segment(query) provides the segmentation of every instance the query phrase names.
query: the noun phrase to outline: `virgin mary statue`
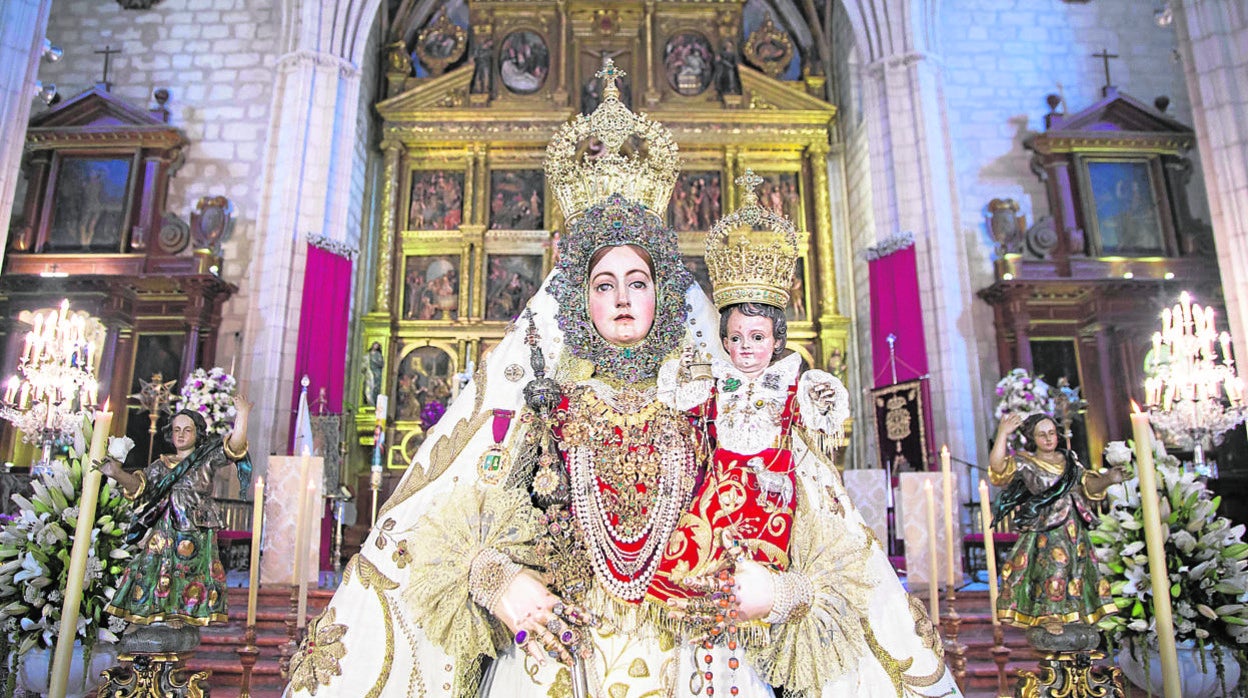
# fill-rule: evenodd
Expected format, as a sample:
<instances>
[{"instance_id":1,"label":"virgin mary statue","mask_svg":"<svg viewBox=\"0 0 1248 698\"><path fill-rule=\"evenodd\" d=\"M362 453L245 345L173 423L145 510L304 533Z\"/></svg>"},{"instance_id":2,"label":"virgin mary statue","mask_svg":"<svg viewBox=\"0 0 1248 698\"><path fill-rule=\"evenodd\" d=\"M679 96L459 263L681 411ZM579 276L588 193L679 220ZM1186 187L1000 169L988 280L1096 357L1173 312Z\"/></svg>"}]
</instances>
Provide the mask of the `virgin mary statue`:
<instances>
[{"instance_id":1,"label":"virgin mary statue","mask_svg":"<svg viewBox=\"0 0 1248 698\"><path fill-rule=\"evenodd\" d=\"M787 567L779 570L746 560L725 563L712 575L685 579L681 603L662 603L646 591L705 470L712 444L702 423L657 399L659 366L689 350L722 357L715 311L681 261L676 235L661 222L678 172L677 148L666 128L620 103L615 83L620 73L608 60L600 74L606 87L600 107L562 126L547 150L546 174L567 221L555 268L514 325L430 432L324 612L310 623L306 640L290 663L289 696L611 697L683 696L786 696L958 696L931 621L901 586L883 550L847 497L827 450L799 428L791 432L797 487Z\"/></svg>"}]
</instances>

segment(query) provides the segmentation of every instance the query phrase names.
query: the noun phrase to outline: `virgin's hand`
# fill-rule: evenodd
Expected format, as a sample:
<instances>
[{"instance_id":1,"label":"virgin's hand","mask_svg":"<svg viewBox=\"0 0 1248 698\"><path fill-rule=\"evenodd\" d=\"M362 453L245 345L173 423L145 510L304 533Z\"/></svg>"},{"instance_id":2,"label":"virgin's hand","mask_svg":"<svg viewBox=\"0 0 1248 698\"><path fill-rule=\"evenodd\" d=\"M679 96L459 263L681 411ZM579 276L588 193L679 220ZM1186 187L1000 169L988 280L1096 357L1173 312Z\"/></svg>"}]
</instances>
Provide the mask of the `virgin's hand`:
<instances>
[{"instance_id":1,"label":"virgin's hand","mask_svg":"<svg viewBox=\"0 0 1248 698\"><path fill-rule=\"evenodd\" d=\"M546 650L554 649L559 655L559 661L570 666L573 661L565 646L546 627L550 619L557 618L552 608L561 601L549 591L537 573L526 569L512 579L492 610L495 616L505 624L514 638L521 630L527 634L526 640L522 645L523 649L541 664L545 663L547 657Z\"/></svg>"},{"instance_id":2,"label":"virgin's hand","mask_svg":"<svg viewBox=\"0 0 1248 698\"><path fill-rule=\"evenodd\" d=\"M742 622L765 618L771 613L774 597L773 573L762 565L751 560L740 560L736 566L735 577L738 602L738 620Z\"/></svg>"},{"instance_id":3,"label":"virgin's hand","mask_svg":"<svg viewBox=\"0 0 1248 698\"><path fill-rule=\"evenodd\" d=\"M1018 413L1011 413L1003 417L999 425L997 432L997 437L1007 436L1015 431L1021 426L1023 419Z\"/></svg>"}]
</instances>

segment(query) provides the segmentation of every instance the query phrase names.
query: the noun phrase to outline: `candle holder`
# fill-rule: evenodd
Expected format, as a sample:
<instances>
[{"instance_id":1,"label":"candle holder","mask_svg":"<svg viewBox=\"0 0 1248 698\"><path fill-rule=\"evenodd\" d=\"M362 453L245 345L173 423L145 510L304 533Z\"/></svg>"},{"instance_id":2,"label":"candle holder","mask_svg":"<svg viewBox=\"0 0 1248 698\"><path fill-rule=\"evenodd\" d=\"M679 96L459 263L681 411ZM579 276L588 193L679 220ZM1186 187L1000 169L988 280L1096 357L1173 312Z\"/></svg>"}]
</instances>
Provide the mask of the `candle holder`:
<instances>
[{"instance_id":1,"label":"candle holder","mask_svg":"<svg viewBox=\"0 0 1248 698\"><path fill-rule=\"evenodd\" d=\"M253 669L258 660L259 650L256 644L256 626L252 624L245 629L244 645L236 650L239 656L242 669L242 674L240 694L240 698L250 698L251 678Z\"/></svg>"},{"instance_id":2,"label":"candle holder","mask_svg":"<svg viewBox=\"0 0 1248 698\"><path fill-rule=\"evenodd\" d=\"M997 696L1002 697L1012 696L1012 692L1009 688L1010 682L1006 670L1006 666L1012 653L1010 649L1004 644L1004 635L1003 626L999 623L993 622L993 645L991 652L994 662L997 666L997 679L998 683Z\"/></svg>"},{"instance_id":3,"label":"candle holder","mask_svg":"<svg viewBox=\"0 0 1248 698\"><path fill-rule=\"evenodd\" d=\"M944 612L940 618L941 632L946 662L954 676L955 681L960 688L964 688L966 684L966 646L959 642L958 635L962 620L954 605L956 598L954 585L947 585L945 593Z\"/></svg>"},{"instance_id":4,"label":"candle holder","mask_svg":"<svg viewBox=\"0 0 1248 698\"><path fill-rule=\"evenodd\" d=\"M1192 302L1191 296L1184 290L1176 306L1163 310L1161 331L1155 332L1152 339L1153 349L1149 366L1151 375L1145 381L1146 400L1152 426L1157 429L1166 441L1183 449L1192 449L1195 472L1202 477L1218 476L1205 460L1205 448L1219 444L1223 434L1243 421L1248 414L1244 400L1244 385L1235 368L1229 333L1216 330L1214 310Z\"/></svg>"},{"instance_id":5,"label":"candle holder","mask_svg":"<svg viewBox=\"0 0 1248 698\"><path fill-rule=\"evenodd\" d=\"M289 680L289 665L292 658L298 650L301 640L297 614L299 588L297 583L291 585L291 591L287 613L284 622L286 630L287 641L281 645L279 660L279 666L280 674L284 680Z\"/></svg>"}]
</instances>

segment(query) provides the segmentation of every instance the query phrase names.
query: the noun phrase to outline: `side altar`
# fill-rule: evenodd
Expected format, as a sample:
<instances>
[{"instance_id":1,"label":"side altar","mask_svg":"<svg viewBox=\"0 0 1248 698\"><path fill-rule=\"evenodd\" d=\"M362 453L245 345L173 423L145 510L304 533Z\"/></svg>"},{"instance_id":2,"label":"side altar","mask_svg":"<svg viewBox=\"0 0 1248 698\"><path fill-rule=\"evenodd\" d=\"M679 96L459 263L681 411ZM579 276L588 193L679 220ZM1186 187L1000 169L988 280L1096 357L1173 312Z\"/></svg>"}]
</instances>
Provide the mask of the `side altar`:
<instances>
[{"instance_id":1,"label":"side altar","mask_svg":"<svg viewBox=\"0 0 1248 698\"><path fill-rule=\"evenodd\" d=\"M731 182L748 167L763 177L762 204L794 220L799 234L799 259L789 307L789 344L812 365L843 375L850 321L838 311L835 270L837 250L833 250L827 160L837 109L817 96L823 78L780 79L795 53L789 36L767 23L744 36L742 3L552 1L532 2L470 1L468 27L439 15L421 27L394 27L384 61L386 97L375 106L382 121L383 169L372 275L362 275L369 303L354 352L357 446L371 450L379 416L386 424L383 495L408 463L473 366L486 357L552 268L553 240L563 226L541 170L547 144L558 125L597 106L603 87L595 75L606 56L623 70L621 101L665 123L679 144L683 166L666 216L679 234L686 264L709 293L710 286L703 254L705 238L713 223L739 205ZM387 395L388 415L377 415L378 395Z\"/></svg>"}]
</instances>

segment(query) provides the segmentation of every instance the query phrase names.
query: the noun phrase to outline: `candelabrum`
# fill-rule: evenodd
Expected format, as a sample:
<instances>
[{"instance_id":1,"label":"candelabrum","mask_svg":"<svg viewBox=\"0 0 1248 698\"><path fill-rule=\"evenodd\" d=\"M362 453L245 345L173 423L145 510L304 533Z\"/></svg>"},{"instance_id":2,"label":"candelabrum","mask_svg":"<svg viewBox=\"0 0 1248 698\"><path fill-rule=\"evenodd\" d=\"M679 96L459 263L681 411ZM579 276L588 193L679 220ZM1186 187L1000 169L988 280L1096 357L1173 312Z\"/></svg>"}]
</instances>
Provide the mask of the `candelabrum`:
<instances>
[{"instance_id":1,"label":"candelabrum","mask_svg":"<svg viewBox=\"0 0 1248 698\"><path fill-rule=\"evenodd\" d=\"M33 330L26 333L24 349L15 374L9 378L0 407L0 417L10 422L23 433L25 442L41 444L40 458L33 468L36 473L50 465L53 446L71 439L80 428L85 411L95 406L98 398L98 387L94 367L97 349L90 337L96 333L98 322L83 312L70 313L67 299L57 309L33 315Z\"/></svg>"},{"instance_id":2,"label":"candelabrum","mask_svg":"<svg viewBox=\"0 0 1248 698\"><path fill-rule=\"evenodd\" d=\"M1182 449L1191 448L1196 472L1202 476L1217 476L1204 459L1204 449L1220 442L1223 434L1243 421L1246 416L1243 394L1244 383L1235 370L1229 333L1217 331L1214 310L1192 302L1191 296L1184 290L1177 305L1162 311L1162 329L1152 335L1153 348L1145 390L1151 423L1165 440Z\"/></svg>"}]
</instances>

